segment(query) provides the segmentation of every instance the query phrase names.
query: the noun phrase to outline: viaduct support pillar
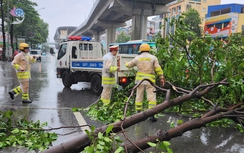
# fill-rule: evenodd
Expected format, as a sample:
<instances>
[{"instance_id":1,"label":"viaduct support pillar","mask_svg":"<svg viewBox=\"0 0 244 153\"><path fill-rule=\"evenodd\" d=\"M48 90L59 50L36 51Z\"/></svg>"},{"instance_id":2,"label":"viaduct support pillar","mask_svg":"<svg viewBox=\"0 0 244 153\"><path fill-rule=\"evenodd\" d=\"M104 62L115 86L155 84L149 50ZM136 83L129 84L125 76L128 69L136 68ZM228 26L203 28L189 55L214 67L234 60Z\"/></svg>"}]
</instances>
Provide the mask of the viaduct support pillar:
<instances>
[{"instance_id":1,"label":"viaduct support pillar","mask_svg":"<svg viewBox=\"0 0 244 153\"><path fill-rule=\"evenodd\" d=\"M132 17L132 27L131 40L136 40L145 39L143 40L147 39L147 16L140 15L136 15Z\"/></svg>"},{"instance_id":2,"label":"viaduct support pillar","mask_svg":"<svg viewBox=\"0 0 244 153\"><path fill-rule=\"evenodd\" d=\"M100 36L100 31L96 31L93 35L94 35L94 38L96 42L100 42L100 38L101 34Z\"/></svg>"},{"instance_id":3,"label":"viaduct support pillar","mask_svg":"<svg viewBox=\"0 0 244 153\"><path fill-rule=\"evenodd\" d=\"M115 27L112 26L112 27L107 28L106 30L106 34L107 38L106 37L107 40L106 41L107 45L106 43L107 47L106 45L106 51L109 52L109 44L113 43L114 41L115 43L116 31Z\"/></svg>"}]
</instances>

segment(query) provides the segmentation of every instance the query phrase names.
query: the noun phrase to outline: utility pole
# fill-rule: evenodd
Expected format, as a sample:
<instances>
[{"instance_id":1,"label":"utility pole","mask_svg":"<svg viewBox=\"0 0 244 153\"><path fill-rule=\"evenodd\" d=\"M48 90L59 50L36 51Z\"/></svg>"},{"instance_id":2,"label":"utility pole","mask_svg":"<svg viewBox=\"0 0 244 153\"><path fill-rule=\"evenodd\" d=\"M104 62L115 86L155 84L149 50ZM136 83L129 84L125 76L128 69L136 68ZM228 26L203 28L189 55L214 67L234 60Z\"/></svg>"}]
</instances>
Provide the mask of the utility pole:
<instances>
[{"instance_id":1,"label":"utility pole","mask_svg":"<svg viewBox=\"0 0 244 153\"><path fill-rule=\"evenodd\" d=\"M13 36L13 31L14 25L15 24L10 24L10 33L9 31L10 37L10 41L11 47L13 50L14 53L14 49ZM13 16L11 16L11 23L13 22ZM17 47L16 48L17 50Z\"/></svg>"},{"instance_id":2,"label":"utility pole","mask_svg":"<svg viewBox=\"0 0 244 153\"><path fill-rule=\"evenodd\" d=\"M6 50L6 45L5 38L4 23L4 17L3 4L3 0L0 0L1 10L1 14L2 24L1 22L2 30L3 41L2 56L2 61L5 61L5 57L7 56L5 56Z\"/></svg>"},{"instance_id":3,"label":"utility pole","mask_svg":"<svg viewBox=\"0 0 244 153\"><path fill-rule=\"evenodd\" d=\"M10 24L9 9L10 11L9 6L9 0L7 0L7 26L8 24L7 29L7 46L8 60L9 62L9 57L11 59L13 52L10 45L9 39L10 37L9 38L10 32L10 26L11 22Z\"/></svg>"}]
</instances>

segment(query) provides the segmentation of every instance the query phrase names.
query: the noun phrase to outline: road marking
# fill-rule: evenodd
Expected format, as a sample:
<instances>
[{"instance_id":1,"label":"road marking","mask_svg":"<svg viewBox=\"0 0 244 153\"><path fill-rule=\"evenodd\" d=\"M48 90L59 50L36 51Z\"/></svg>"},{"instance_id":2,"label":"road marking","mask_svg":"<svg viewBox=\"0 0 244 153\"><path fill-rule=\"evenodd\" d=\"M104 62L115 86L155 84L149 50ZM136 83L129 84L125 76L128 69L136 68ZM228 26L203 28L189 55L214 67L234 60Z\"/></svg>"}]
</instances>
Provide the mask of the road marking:
<instances>
[{"instance_id":1,"label":"road marking","mask_svg":"<svg viewBox=\"0 0 244 153\"><path fill-rule=\"evenodd\" d=\"M83 117L80 112L74 112L74 114L76 118L76 120L77 120L79 125L82 126L83 125L87 125L87 123ZM85 132L85 130L91 131L90 127L89 126L85 126L80 128L83 130L84 134Z\"/></svg>"}]
</instances>

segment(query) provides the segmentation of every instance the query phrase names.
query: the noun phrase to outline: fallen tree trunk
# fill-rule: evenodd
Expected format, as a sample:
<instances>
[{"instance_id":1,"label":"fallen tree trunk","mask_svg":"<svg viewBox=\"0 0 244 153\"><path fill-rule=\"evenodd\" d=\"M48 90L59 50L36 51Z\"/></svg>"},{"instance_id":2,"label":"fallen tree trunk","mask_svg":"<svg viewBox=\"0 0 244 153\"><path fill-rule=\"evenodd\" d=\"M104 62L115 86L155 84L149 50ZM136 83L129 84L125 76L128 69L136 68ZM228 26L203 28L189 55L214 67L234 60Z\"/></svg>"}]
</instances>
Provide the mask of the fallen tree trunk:
<instances>
[{"instance_id":1,"label":"fallen tree trunk","mask_svg":"<svg viewBox=\"0 0 244 153\"><path fill-rule=\"evenodd\" d=\"M170 90L167 90L166 99L165 101L153 108L137 114L131 116L127 118L127 117L123 120L115 123L109 124L114 126L112 131L115 133L119 132L131 126L141 122L156 114L161 112L170 107L174 106L179 105L191 99L195 98L199 98L207 93L213 88L221 84L227 84L225 83L227 82L223 81L222 82L206 85L201 85L196 88L192 91L182 96L175 98L171 100L169 98L170 94ZM85 133L84 133L73 139L59 145L43 151L43 153L74 153L82 151L85 147L90 145L91 141ZM206 124L207 119L203 120L202 119L198 121L199 123L191 127L192 126L186 126L187 124L180 125L185 128L184 129L183 131L179 132L178 133L179 127L177 127L166 132L171 135L166 137L161 134L158 134L162 136L160 140L164 140L169 139L173 137L179 136L180 133L185 132L185 130L189 130L191 129L198 128ZM106 126L99 127L95 129L95 135L99 132L103 133L107 128L110 125L104 125ZM137 150L133 147L131 147L135 145L128 145L127 147L131 150L136 152ZM210 117L211 119L208 118L208 122L212 121L221 117L221 116L217 117ZM149 147L145 142L143 146L139 145L139 146L143 148L147 148ZM152 139L148 139L148 141L155 142L154 138L156 138L155 135ZM135 144L141 143L140 141Z\"/></svg>"},{"instance_id":2,"label":"fallen tree trunk","mask_svg":"<svg viewBox=\"0 0 244 153\"><path fill-rule=\"evenodd\" d=\"M232 115L241 117L235 113L238 111L243 111L244 109L244 108L243 108L232 110L231 109L227 111L228 110L220 108L218 109L214 109L207 113L208 114L213 114L210 116L211 115L202 116L204 117L194 119L178 126L169 130L165 130L159 129L153 136L149 136L145 138L135 142L133 142L133 144L124 145L123 147L128 151L126 152L135 153L136 153L141 150L144 150L151 147L148 143L149 142L157 143L159 139L159 141L168 141L173 138L184 135L182 134L186 132L188 132L187 131L200 128L204 126L208 123L224 118L230 118L228 117ZM244 114L241 114L241 116L244 116Z\"/></svg>"}]
</instances>

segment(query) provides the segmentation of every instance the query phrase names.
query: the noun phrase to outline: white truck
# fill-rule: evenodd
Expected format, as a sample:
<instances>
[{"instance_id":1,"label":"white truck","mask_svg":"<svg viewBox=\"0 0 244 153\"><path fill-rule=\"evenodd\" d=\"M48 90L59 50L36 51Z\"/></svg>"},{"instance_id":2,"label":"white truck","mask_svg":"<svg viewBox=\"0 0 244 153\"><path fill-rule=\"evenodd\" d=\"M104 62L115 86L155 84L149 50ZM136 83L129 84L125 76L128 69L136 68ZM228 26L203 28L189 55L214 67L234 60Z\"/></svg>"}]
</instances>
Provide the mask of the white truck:
<instances>
[{"instance_id":1,"label":"white truck","mask_svg":"<svg viewBox=\"0 0 244 153\"><path fill-rule=\"evenodd\" d=\"M57 74L57 78L62 78L63 85L66 87L70 87L74 84L81 82L91 82L91 90L94 94L98 95L102 92L101 80L103 64L102 56L105 54L101 43L92 41L82 40L78 37L73 37L72 39L62 43L60 45L57 56L57 62L56 64L57 68L56 70ZM120 68L116 76L117 83L123 87L129 84L131 79L128 78L126 74L128 70L124 65L125 61L129 61L133 59L137 54L117 54L118 58L117 63Z\"/></svg>"}]
</instances>

